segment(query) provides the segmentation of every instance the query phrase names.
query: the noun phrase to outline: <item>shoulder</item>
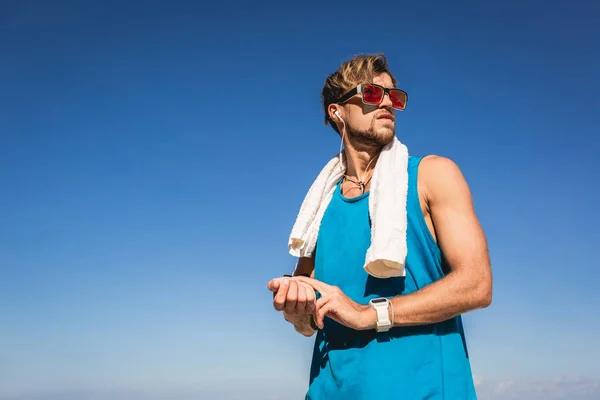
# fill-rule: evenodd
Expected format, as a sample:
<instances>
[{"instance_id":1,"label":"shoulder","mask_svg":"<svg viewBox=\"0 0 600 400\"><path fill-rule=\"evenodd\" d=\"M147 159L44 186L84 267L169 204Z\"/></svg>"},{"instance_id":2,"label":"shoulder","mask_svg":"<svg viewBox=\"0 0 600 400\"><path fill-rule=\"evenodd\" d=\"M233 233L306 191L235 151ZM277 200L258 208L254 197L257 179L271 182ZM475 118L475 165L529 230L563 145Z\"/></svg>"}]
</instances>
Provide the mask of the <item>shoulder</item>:
<instances>
[{"instance_id":1,"label":"shoulder","mask_svg":"<svg viewBox=\"0 0 600 400\"><path fill-rule=\"evenodd\" d=\"M436 155L428 155L421 158L419 165L419 186L422 188L424 196L429 202L433 202L437 200L442 200L448 196L465 195L469 195L469 189L462 171L455 161L447 157Z\"/></svg>"},{"instance_id":2,"label":"shoulder","mask_svg":"<svg viewBox=\"0 0 600 400\"><path fill-rule=\"evenodd\" d=\"M461 173L460 169L455 161L447 157L442 156L438 155L428 155L421 157L420 168L421 172L427 174L432 174L439 175L437 174L449 175L459 173Z\"/></svg>"}]
</instances>

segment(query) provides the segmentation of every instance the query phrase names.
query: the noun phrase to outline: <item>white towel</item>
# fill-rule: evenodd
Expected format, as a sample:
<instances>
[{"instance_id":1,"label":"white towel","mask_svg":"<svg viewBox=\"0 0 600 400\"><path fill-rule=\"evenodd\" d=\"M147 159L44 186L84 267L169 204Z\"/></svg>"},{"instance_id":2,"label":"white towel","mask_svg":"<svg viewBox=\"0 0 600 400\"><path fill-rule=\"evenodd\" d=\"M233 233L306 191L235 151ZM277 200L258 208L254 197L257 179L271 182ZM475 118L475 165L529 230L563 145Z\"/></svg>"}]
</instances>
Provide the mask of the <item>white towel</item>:
<instances>
[{"instance_id":1,"label":"white towel","mask_svg":"<svg viewBox=\"0 0 600 400\"><path fill-rule=\"evenodd\" d=\"M367 251L364 266L365 271L374 277L383 278L405 276L405 260L407 253L406 237L407 219L406 205L408 185L408 149L395 136L393 140L383 148L374 170L369 197L369 210L371 221L371 245ZM327 163L311 186L302 204L290 236L288 245L291 255L298 257L310 257L314 251L322 218L334 193L337 184L344 174L346 167L337 156Z\"/></svg>"}]
</instances>

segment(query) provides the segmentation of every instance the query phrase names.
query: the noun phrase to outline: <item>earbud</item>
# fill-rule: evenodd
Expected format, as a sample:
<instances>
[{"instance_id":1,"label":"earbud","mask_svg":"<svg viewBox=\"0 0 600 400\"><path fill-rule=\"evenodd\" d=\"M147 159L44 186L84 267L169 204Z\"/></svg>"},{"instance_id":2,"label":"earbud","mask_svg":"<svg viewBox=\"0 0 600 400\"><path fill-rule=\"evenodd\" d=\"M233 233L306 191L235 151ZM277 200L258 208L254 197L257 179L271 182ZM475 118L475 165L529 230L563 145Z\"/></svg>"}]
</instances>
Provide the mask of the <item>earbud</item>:
<instances>
[{"instance_id":1,"label":"earbud","mask_svg":"<svg viewBox=\"0 0 600 400\"><path fill-rule=\"evenodd\" d=\"M334 113L338 118L339 119L341 120L341 118L338 111L336 110Z\"/></svg>"}]
</instances>

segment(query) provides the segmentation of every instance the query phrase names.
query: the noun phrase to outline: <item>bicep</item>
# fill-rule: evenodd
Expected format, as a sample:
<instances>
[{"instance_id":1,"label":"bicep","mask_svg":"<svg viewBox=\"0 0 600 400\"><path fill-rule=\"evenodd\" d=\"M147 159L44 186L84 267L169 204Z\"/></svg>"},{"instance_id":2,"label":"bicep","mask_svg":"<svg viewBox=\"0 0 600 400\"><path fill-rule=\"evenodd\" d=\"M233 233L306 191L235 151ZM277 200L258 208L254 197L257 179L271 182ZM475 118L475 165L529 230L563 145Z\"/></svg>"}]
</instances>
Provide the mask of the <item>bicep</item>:
<instances>
[{"instance_id":1,"label":"bicep","mask_svg":"<svg viewBox=\"0 0 600 400\"><path fill-rule=\"evenodd\" d=\"M441 157L435 157L428 162L426 171L427 181L427 190L431 216L436 232L439 246L446 261L451 271L466 270L482 279L490 278L488 249L485 235L481 225L476 215L470 190L466 181L458 166L451 160Z\"/></svg>"}]
</instances>

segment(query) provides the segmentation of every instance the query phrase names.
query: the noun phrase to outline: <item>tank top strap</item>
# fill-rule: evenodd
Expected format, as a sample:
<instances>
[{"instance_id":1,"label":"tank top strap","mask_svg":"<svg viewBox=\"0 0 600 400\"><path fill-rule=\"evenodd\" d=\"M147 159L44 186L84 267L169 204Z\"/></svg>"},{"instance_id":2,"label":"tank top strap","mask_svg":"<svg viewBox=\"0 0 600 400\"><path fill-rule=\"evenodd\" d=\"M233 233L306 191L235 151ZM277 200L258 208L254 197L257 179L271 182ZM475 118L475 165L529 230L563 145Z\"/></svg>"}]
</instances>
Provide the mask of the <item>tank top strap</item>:
<instances>
[{"instance_id":1,"label":"tank top strap","mask_svg":"<svg viewBox=\"0 0 600 400\"><path fill-rule=\"evenodd\" d=\"M416 215L420 215L422 213L421 210L418 192L418 171L419 165L424 156L409 156L408 165L408 182L407 205L407 211L410 213L416 213Z\"/></svg>"}]
</instances>

